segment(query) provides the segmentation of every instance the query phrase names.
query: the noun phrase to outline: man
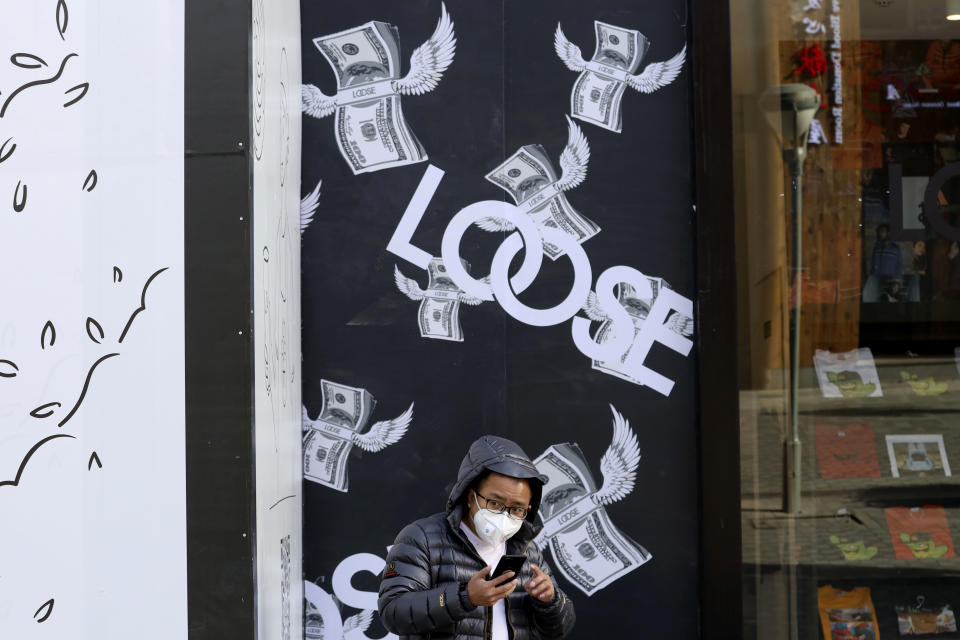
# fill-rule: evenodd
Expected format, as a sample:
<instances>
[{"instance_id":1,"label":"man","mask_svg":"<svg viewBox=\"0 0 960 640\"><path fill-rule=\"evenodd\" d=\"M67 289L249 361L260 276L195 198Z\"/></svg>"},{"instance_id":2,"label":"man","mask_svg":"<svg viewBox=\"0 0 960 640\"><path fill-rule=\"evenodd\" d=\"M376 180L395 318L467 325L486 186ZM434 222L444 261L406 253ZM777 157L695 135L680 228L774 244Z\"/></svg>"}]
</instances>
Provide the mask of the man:
<instances>
[{"instance_id":1,"label":"man","mask_svg":"<svg viewBox=\"0 0 960 640\"><path fill-rule=\"evenodd\" d=\"M563 638L573 627L575 615L573 604L556 585L533 538L540 530L536 519L545 479L517 443L487 434L473 443L460 466L458 477L446 503L446 512L420 519L402 529L389 552L380 587L378 604L381 624L404 639L546 640ZM526 558L518 576L511 571L494 580L486 580L503 554L523 554Z\"/></svg>"}]
</instances>

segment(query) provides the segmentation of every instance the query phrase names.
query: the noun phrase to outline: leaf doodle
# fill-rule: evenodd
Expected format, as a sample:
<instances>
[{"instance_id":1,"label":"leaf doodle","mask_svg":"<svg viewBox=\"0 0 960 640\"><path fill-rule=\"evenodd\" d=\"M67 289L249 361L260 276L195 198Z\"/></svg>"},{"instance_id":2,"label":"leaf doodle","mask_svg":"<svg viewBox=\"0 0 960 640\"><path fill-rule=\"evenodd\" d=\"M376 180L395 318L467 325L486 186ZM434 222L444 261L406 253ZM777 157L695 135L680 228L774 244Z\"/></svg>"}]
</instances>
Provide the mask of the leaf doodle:
<instances>
[{"instance_id":1,"label":"leaf doodle","mask_svg":"<svg viewBox=\"0 0 960 640\"><path fill-rule=\"evenodd\" d=\"M12 378L17 376L19 369L15 363L9 360L2 359L0 362L0 377L5 378Z\"/></svg>"},{"instance_id":2,"label":"leaf doodle","mask_svg":"<svg viewBox=\"0 0 960 640\"><path fill-rule=\"evenodd\" d=\"M32 87L53 83L61 77L68 61L72 58L79 55L75 53L71 53L64 57L56 74L51 77L27 83L19 87L10 94L0 108L0 119L4 116L9 105L12 100L23 91Z\"/></svg>"},{"instance_id":3,"label":"leaf doodle","mask_svg":"<svg viewBox=\"0 0 960 640\"><path fill-rule=\"evenodd\" d=\"M13 205L14 211L18 213L23 211L26 205L28 192L27 184L23 184L19 180L14 194Z\"/></svg>"},{"instance_id":4,"label":"leaf doodle","mask_svg":"<svg viewBox=\"0 0 960 640\"><path fill-rule=\"evenodd\" d=\"M45 350L47 346L54 346L56 339L56 331L52 321L48 320L44 326L41 335L41 348Z\"/></svg>"},{"instance_id":5,"label":"leaf doodle","mask_svg":"<svg viewBox=\"0 0 960 640\"><path fill-rule=\"evenodd\" d=\"M67 8L66 0L58 0L56 11L56 18L58 31L62 40L65 40L65 34L67 29L69 17L68 6Z\"/></svg>"},{"instance_id":6,"label":"leaf doodle","mask_svg":"<svg viewBox=\"0 0 960 640\"><path fill-rule=\"evenodd\" d=\"M42 439L31 448L24 457L13 480L0 481L0 487L7 486L18 487L25 468L32 455L42 446L48 442L58 438L67 438L76 439L75 436L64 434L56 434Z\"/></svg>"},{"instance_id":7,"label":"leaf doodle","mask_svg":"<svg viewBox=\"0 0 960 640\"><path fill-rule=\"evenodd\" d=\"M92 317L88 317L86 323L86 331L89 338L97 344L101 344L101 342L105 337L104 331L101 325ZM95 333L99 335L99 340L95 334Z\"/></svg>"},{"instance_id":8,"label":"leaf doodle","mask_svg":"<svg viewBox=\"0 0 960 640\"><path fill-rule=\"evenodd\" d=\"M97 360L91 367L87 375L80 395L77 401L66 417L59 422L58 425L60 427L64 426L75 414L81 405L87 393L94 372L101 363L108 359L120 355L117 353L112 353L104 356Z\"/></svg>"},{"instance_id":9,"label":"leaf doodle","mask_svg":"<svg viewBox=\"0 0 960 640\"><path fill-rule=\"evenodd\" d=\"M47 63L41 58L35 55L27 53L14 53L10 59L11 63L18 67L28 69L37 69L43 66L47 66Z\"/></svg>"},{"instance_id":10,"label":"leaf doodle","mask_svg":"<svg viewBox=\"0 0 960 640\"><path fill-rule=\"evenodd\" d=\"M54 599L52 598L46 602L34 613L33 617L36 619L37 623L41 623L48 619L52 613L54 605ZM37 619L37 617L43 609L47 609L43 616Z\"/></svg>"},{"instance_id":11,"label":"leaf doodle","mask_svg":"<svg viewBox=\"0 0 960 640\"><path fill-rule=\"evenodd\" d=\"M90 471L94 462L96 462L97 466L102 469L102 464L96 451L94 451L91 455L88 462L88 471Z\"/></svg>"},{"instance_id":12,"label":"leaf doodle","mask_svg":"<svg viewBox=\"0 0 960 640\"><path fill-rule=\"evenodd\" d=\"M98 176L96 170L92 169L89 173L84 182L82 189L88 192L92 192L97 185L98 181Z\"/></svg>"},{"instance_id":13,"label":"leaf doodle","mask_svg":"<svg viewBox=\"0 0 960 640\"><path fill-rule=\"evenodd\" d=\"M86 94L89 89L89 83L85 82L68 89L64 93L64 95L68 95L72 92L80 90L80 94L63 105L64 109L80 101Z\"/></svg>"},{"instance_id":14,"label":"leaf doodle","mask_svg":"<svg viewBox=\"0 0 960 640\"><path fill-rule=\"evenodd\" d=\"M18 144L14 143L7 152L6 150L8 144L14 139L11 137L6 140L0 147L0 163L1 163L8 159L14 152Z\"/></svg>"},{"instance_id":15,"label":"leaf doodle","mask_svg":"<svg viewBox=\"0 0 960 640\"><path fill-rule=\"evenodd\" d=\"M115 266L113 268L113 281L116 283L121 282L123 278L122 270L119 267Z\"/></svg>"},{"instance_id":16,"label":"leaf doodle","mask_svg":"<svg viewBox=\"0 0 960 640\"><path fill-rule=\"evenodd\" d=\"M63 406L58 402L50 402L36 408L30 412L30 416L37 419L44 419L53 415L55 409Z\"/></svg>"},{"instance_id":17,"label":"leaf doodle","mask_svg":"<svg viewBox=\"0 0 960 640\"><path fill-rule=\"evenodd\" d=\"M167 267L160 269L150 276L143 287L141 295L141 306L135 310L130 317L120 336L118 342L122 343L131 327L136 316L146 309L146 294L149 287L155 278L168 269Z\"/></svg>"}]
</instances>

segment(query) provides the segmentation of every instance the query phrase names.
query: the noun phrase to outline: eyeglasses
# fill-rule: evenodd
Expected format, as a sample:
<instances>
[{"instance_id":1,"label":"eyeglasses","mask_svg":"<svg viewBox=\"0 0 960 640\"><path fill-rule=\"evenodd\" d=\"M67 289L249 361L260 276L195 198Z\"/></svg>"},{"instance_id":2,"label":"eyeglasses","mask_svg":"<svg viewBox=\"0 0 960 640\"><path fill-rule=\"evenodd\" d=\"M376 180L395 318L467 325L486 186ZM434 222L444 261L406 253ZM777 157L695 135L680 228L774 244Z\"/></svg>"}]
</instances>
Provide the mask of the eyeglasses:
<instances>
[{"instance_id":1,"label":"eyeglasses","mask_svg":"<svg viewBox=\"0 0 960 640\"><path fill-rule=\"evenodd\" d=\"M485 499L485 509L498 514L507 512L508 517L519 520L523 520L526 516L529 510L521 507L508 507L499 501L485 497L474 489L474 493L479 497Z\"/></svg>"}]
</instances>

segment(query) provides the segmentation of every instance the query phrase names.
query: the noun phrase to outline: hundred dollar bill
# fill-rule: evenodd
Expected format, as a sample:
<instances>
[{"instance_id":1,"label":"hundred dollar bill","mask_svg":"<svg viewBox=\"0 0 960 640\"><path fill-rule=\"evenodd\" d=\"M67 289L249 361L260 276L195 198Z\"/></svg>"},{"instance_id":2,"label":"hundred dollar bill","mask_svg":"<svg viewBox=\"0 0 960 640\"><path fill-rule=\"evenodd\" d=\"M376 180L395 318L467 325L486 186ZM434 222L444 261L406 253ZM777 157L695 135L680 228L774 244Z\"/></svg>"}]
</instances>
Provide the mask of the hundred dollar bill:
<instances>
[{"instance_id":1,"label":"hundred dollar bill","mask_svg":"<svg viewBox=\"0 0 960 640\"><path fill-rule=\"evenodd\" d=\"M550 538L550 547L555 566L564 576L589 596L626 574L636 569L651 559L651 554L616 528L611 522L605 510L599 507Z\"/></svg>"},{"instance_id":2,"label":"hundred dollar bill","mask_svg":"<svg viewBox=\"0 0 960 640\"><path fill-rule=\"evenodd\" d=\"M586 63L574 86L571 96L571 112L574 116L618 133L622 131L622 118L621 107L622 97L627 87L626 76L633 73L638 67L649 46L649 40L638 31L626 29L595 21L596 48L591 61Z\"/></svg>"},{"instance_id":3,"label":"hundred dollar bill","mask_svg":"<svg viewBox=\"0 0 960 640\"><path fill-rule=\"evenodd\" d=\"M354 434L359 433L367 423L376 404L374 397L366 390L322 380L323 405L319 416L303 435L303 473L306 478L345 493L348 489L347 463L352 446Z\"/></svg>"},{"instance_id":4,"label":"hundred dollar bill","mask_svg":"<svg viewBox=\"0 0 960 640\"><path fill-rule=\"evenodd\" d=\"M596 48L592 58L575 82L571 97L571 112L574 116L618 133L622 131L621 100L627 87L624 76L635 72L649 47L649 40L638 31L626 29L595 21Z\"/></svg>"},{"instance_id":5,"label":"hundred dollar bill","mask_svg":"<svg viewBox=\"0 0 960 640\"><path fill-rule=\"evenodd\" d=\"M584 454L577 444L565 443L550 446L534 463L539 472L547 476L548 480L539 511L543 524L542 534L550 547L556 569L586 594L590 595L648 561L652 557L644 548L620 532L610 521L604 508L595 501L597 486L590 471Z\"/></svg>"},{"instance_id":6,"label":"hundred dollar bill","mask_svg":"<svg viewBox=\"0 0 960 640\"><path fill-rule=\"evenodd\" d=\"M639 298L635 288L626 283L619 283L617 297L619 302L630 315L634 326L634 339L629 347L619 359L612 361L593 360L592 368L621 378L638 385L645 384L629 372L628 362L637 338L649 313L661 290L671 288L662 278L647 277L653 295L649 298ZM694 319L675 312L667 317L667 327L673 332L685 337L692 335ZM594 338L600 345L613 339L614 322L607 316L598 328Z\"/></svg>"},{"instance_id":7,"label":"hundred dollar bill","mask_svg":"<svg viewBox=\"0 0 960 640\"><path fill-rule=\"evenodd\" d=\"M375 21L343 32L317 38L313 41L335 72L338 84L338 92L336 98L335 135L339 149L355 174L419 162L427 158L425 150L410 128L403 116L400 97L393 82L399 78L399 39L397 29L387 23Z\"/></svg>"},{"instance_id":8,"label":"hundred dollar bill","mask_svg":"<svg viewBox=\"0 0 960 640\"><path fill-rule=\"evenodd\" d=\"M578 212L569 202L564 192L556 186L559 178L543 147L539 145L527 145L522 147L504 162L486 175L486 179L505 190L520 208L531 217L538 227L551 227L563 231L581 244L601 231L599 226ZM552 261L565 254L561 249L544 241L544 252Z\"/></svg>"},{"instance_id":9,"label":"hundred dollar bill","mask_svg":"<svg viewBox=\"0 0 960 640\"><path fill-rule=\"evenodd\" d=\"M395 282L399 290L412 300L420 301L418 320L421 337L463 342L463 333L459 320L460 304L467 304L473 306L480 305L484 301L469 295L462 291L451 278L441 258L433 257L427 267L429 280L426 290L421 289L415 280L406 277L396 267L394 274ZM469 271L469 264L461 258L461 263L466 271Z\"/></svg>"}]
</instances>

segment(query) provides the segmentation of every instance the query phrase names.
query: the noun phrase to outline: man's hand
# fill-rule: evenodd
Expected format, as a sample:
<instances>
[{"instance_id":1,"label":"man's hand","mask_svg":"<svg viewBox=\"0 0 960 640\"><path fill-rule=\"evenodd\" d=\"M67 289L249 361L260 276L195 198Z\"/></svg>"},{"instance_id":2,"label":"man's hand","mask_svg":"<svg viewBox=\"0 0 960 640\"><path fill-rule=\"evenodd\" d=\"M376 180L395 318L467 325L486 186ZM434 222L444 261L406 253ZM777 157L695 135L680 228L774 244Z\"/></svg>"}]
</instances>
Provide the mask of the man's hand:
<instances>
[{"instance_id":1,"label":"man's hand","mask_svg":"<svg viewBox=\"0 0 960 640\"><path fill-rule=\"evenodd\" d=\"M471 603L477 606L491 606L514 591L517 585L514 572L508 571L495 579L489 581L485 579L493 570L493 566L487 566L472 577L467 585L467 592ZM496 586L506 579L508 581L500 586Z\"/></svg>"},{"instance_id":2,"label":"man's hand","mask_svg":"<svg viewBox=\"0 0 960 640\"><path fill-rule=\"evenodd\" d=\"M526 583L525 590L533 597L543 602L549 602L553 600L555 593L554 586L550 577L542 571L535 565L530 565L534 575L533 578Z\"/></svg>"}]
</instances>

